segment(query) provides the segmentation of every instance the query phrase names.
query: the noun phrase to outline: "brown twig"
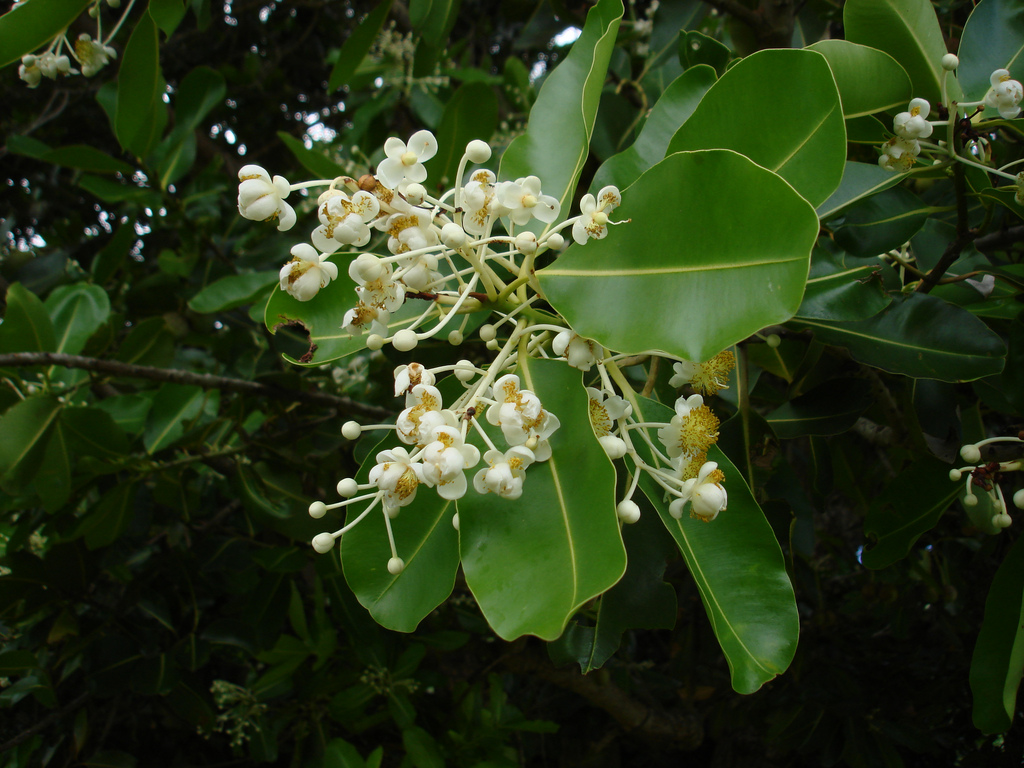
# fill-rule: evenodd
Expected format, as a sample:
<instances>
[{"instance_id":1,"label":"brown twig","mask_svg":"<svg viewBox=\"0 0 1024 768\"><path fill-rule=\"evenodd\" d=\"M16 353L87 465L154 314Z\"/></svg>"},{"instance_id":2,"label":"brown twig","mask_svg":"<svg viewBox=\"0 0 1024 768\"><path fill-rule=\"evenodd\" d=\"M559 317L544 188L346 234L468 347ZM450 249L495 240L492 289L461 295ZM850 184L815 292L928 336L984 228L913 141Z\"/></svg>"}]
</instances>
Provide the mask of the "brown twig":
<instances>
[{"instance_id":1,"label":"brown twig","mask_svg":"<svg viewBox=\"0 0 1024 768\"><path fill-rule=\"evenodd\" d=\"M926 274L916 287L916 292L927 293L939 284L948 269L959 257L964 248L972 242L975 234L969 227L969 222L967 206L967 193L964 167L963 163L956 163L953 168L957 215L956 236L948 245L935 267Z\"/></svg>"},{"instance_id":2,"label":"brown twig","mask_svg":"<svg viewBox=\"0 0 1024 768\"><path fill-rule=\"evenodd\" d=\"M349 398L324 393L287 389L268 384L176 369L167 369L60 353L40 352L20 352L0 355L0 368L51 365L85 370L115 376L199 386L205 389L218 389L291 402L308 403L336 409L343 413L369 417L377 419L388 418L391 414L387 409L357 402Z\"/></svg>"}]
</instances>

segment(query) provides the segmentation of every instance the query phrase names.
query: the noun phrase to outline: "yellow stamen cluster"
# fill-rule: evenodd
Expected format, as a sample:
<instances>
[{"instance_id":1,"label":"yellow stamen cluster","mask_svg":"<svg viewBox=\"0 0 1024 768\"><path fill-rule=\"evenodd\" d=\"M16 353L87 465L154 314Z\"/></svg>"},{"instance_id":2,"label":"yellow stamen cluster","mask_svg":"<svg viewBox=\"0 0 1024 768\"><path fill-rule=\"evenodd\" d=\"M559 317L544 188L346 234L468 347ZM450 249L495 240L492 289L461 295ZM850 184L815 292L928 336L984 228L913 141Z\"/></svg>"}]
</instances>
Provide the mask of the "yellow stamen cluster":
<instances>
[{"instance_id":1,"label":"yellow stamen cluster","mask_svg":"<svg viewBox=\"0 0 1024 768\"><path fill-rule=\"evenodd\" d=\"M720 389L727 388L728 376L736 364L734 353L730 350L725 350L707 361L699 364L698 369L691 382L694 389L705 397L715 395Z\"/></svg>"}]
</instances>

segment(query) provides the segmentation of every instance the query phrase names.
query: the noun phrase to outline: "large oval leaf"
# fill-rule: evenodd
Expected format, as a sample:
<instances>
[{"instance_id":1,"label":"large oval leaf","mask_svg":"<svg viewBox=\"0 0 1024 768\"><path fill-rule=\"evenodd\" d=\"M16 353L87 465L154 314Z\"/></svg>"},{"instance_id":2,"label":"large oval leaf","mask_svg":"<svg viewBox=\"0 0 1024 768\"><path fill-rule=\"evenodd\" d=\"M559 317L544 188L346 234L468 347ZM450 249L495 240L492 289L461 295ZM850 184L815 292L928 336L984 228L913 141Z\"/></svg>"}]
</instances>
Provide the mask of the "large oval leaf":
<instances>
[{"instance_id":1,"label":"large oval leaf","mask_svg":"<svg viewBox=\"0 0 1024 768\"><path fill-rule=\"evenodd\" d=\"M986 601L984 618L971 661L970 681L973 697L973 719L975 726L985 733L999 733L1009 728L1016 709L1017 692L1024 669L1024 540L1018 539L1009 551L994 578Z\"/></svg>"},{"instance_id":2,"label":"large oval leaf","mask_svg":"<svg viewBox=\"0 0 1024 768\"><path fill-rule=\"evenodd\" d=\"M948 382L967 381L999 373L1003 368L1006 348L1002 340L981 321L965 310L923 293L915 293L905 296L897 296L886 310L867 320L850 322L835 322L801 319L799 323L812 329L819 341L845 347L857 361L893 372L917 378L930 378Z\"/></svg>"},{"instance_id":3,"label":"large oval leaf","mask_svg":"<svg viewBox=\"0 0 1024 768\"><path fill-rule=\"evenodd\" d=\"M840 185L826 201L817 207L817 213L823 221L836 215L863 199L894 186L904 178L903 174L888 172L874 163L864 163L847 160Z\"/></svg>"},{"instance_id":4,"label":"large oval leaf","mask_svg":"<svg viewBox=\"0 0 1024 768\"><path fill-rule=\"evenodd\" d=\"M81 352L89 338L106 322L110 314L110 302L106 291L95 285L79 283L59 287L52 292L45 303L46 308L52 318L56 334L56 342L55 351L67 354L77 354Z\"/></svg>"},{"instance_id":5,"label":"large oval leaf","mask_svg":"<svg viewBox=\"0 0 1024 768\"><path fill-rule=\"evenodd\" d=\"M1013 77L1019 81L1024 78L1024 6L1014 0L983 0L974 8L964 28L959 47L960 66L957 71L957 78L964 93L965 99L975 101L982 99L990 86L990 76L993 71L1000 68L1008 69Z\"/></svg>"},{"instance_id":6,"label":"large oval leaf","mask_svg":"<svg viewBox=\"0 0 1024 768\"><path fill-rule=\"evenodd\" d=\"M138 156L145 155L152 138L147 132L148 124L154 120L153 113L158 104L158 95L160 88L159 48L157 26L147 11L140 18L125 49L123 61L118 73L117 84L117 104L114 125L116 135L122 147Z\"/></svg>"},{"instance_id":7,"label":"large oval leaf","mask_svg":"<svg viewBox=\"0 0 1024 768\"><path fill-rule=\"evenodd\" d=\"M769 524L745 483L740 472L716 446L712 446L707 458L716 462L725 474L729 507L711 524L685 517L677 521L669 513L663 489L645 473L639 483L679 547L700 592L704 606L729 665L733 688L740 693L751 693L786 669L794 657L799 631L799 620L793 588L787 573L781 549ZM674 414L668 407L650 400L641 400L642 413L635 413L634 417L648 421L669 421ZM643 440L636 440L634 444L646 462L654 463Z\"/></svg>"},{"instance_id":8,"label":"large oval leaf","mask_svg":"<svg viewBox=\"0 0 1024 768\"><path fill-rule=\"evenodd\" d=\"M0 67L3 67L38 49L69 26L82 13L92 0L50 0L46 3L23 3L13 6L9 12L0 17Z\"/></svg>"},{"instance_id":9,"label":"large oval leaf","mask_svg":"<svg viewBox=\"0 0 1024 768\"><path fill-rule=\"evenodd\" d=\"M824 202L838 186L843 174L846 152L846 134L839 94L830 68L822 54L807 50L763 50L745 58L729 70L707 93L691 117L677 132L670 143L668 152L721 148L732 149L784 178L806 199L816 206ZM769 124L752 117L756 115L771 115Z\"/></svg>"},{"instance_id":10,"label":"large oval leaf","mask_svg":"<svg viewBox=\"0 0 1024 768\"><path fill-rule=\"evenodd\" d=\"M575 187L589 153L590 140L608 64L623 11L621 0L601 0L588 13L584 29L567 56L546 79L531 110L526 132L511 143L502 157L499 176L503 179L514 179L535 174L542 176L543 192L558 199L561 205L560 221L566 219Z\"/></svg>"},{"instance_id":11,"label":"large oval leaf","mask_svg":"<svg viewBox=\"0 0 1024 768\"><path fill-rule=\"evenodd\" d=\"M688 69L667 87L652 109L639 136L630 147L607 160L598 170L590 187L590 192L596 195L602 187L611 184L623 189L631 184L644 172L663 158L673 136L678 129L694 112L701 100L717 79L715 72L709 65L698 65Z\"/></svg>"},{"instance_id":12,"label":"large oval leaf","mask_svg":"<svg viewBox=\"0 0 1024 768\"><path fill-rule=\"evenodd\" d=\"M846 119L864 116L905 106L913 96L909 77L897 61L882 51L845 40L823 40L808 46L809 50L817 51L826 58L835 78L841 98L843 114Z\"/></svg>"},{"instance_id":13,"label":"large oval leaf","mask_svg":"<svg viewBox=\"0 0 1024 768\"><path fill-rule=\"evenodd\" d=\"M647 172L623 194L623 205L612 214L618 221L632 221L611 228L606 238L572 248L553 265L538 273L547 298L580 335L595 339L610 349L631 354L655 349L688 360L705 360L769 324L787 321L799 306L808 271L810 251L818 234L818 220L811 206L782 179L731 150L672 154Z\"/></svg>"},{"instance_id":14,"label":"large oval leaf","mask_svg":"<svg viewBox=\"0 0 1024 768\"><path fill-rule=\"evenodd\" d=\"M796 316L839 321L864 320L875 315L890 304L892 297L885 291L881 275L881 266L876 263L849 264L855 261L852 257L846 259L842 253L832 253L822 248L816 248L812 256L811 270L802 302Z\"/></svg>"},{"instance_id":15,"label":"large oval leaf","mask_svg":"<svg viewBox=\"0 0 1024 768\"><path fill-rule=\"evenodd\" d=\"M892 56L903 68L909 76L913 87L913 96L924 98L934 103L941 102L941 83L944 72L941 66L941 58L947 51L935 11L930 0L848 0L844 6L843 17L846 40L878 49ZM951 77L950 81L955 87L955 80Z\"/></svg>"},{"instance_id":16,"label":"large oval leaf","mask_svg":"<svg viewBox=\"0 0 1024 768\"><path fill-rule=\"evenodd\" d=\"M432 489L420 487L414 500L391 523L398 554L406 563L405 570L396 576L388 572L387 565L392 553L381 506L341 538L341 557L346 580L359 601L381 625L396 631L413 632L424 617L451 594L459 564L458 534L452 524L456 504L442 498ZM366 483L369 472L376 463L377 450L373 450L360 469L356 480ZM349 507L348 520L352 520L365 509L366 503ZM381 451L398 443L391 434L377 448Z\"/></svg>"},{"instance_id":17,"label":"large oval leaf","mask_svg":"<svg viewBox=\"0 0 1024 768\"><path fill-rule=\"evenodd\" d=\"M533 464L527 469L522 497L513 502L490 494L480 495L471 490L458 503L460 519L460 547L466 580L493 630L507 641L528 633L550 641L560 636L570 617L582 604L613 586L625 572L626 557L615 509L615 475L610 461L594 437L589 419L588 396L581 383L581 373L560 362L529 360L517 370L523 388L536 392L546 410L556 415L562 424L550 439L553 455L547 462Z\"/></svg>"}]
</instances>

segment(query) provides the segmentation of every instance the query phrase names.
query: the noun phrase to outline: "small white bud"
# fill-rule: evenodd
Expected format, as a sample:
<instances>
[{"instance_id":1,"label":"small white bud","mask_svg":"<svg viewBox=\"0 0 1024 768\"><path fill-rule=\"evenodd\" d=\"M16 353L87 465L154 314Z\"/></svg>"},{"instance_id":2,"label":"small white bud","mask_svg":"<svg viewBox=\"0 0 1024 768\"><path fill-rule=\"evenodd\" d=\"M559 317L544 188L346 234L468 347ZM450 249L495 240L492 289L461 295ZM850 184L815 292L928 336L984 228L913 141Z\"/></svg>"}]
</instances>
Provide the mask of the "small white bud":
<instances>
[{"instance_id":1,"label":"small white bud","mask_svg":"<svg viewBox=\"0 0 1024 768\"><path fill-rule=\"evenodd\" d=\"M487 143L481 140L477 139L469 142L466 148L466 156L469 162L477 164L487 162L491 156L491 149Z\"/></svg>"},{"instance_id":2,"label":"small white bud","mask_svg":"<svg viewBox=\"0 0 1024 768\"><path fill-rule=\"evenodd\" d=\"M624 440L614 435L605 435L599 438L599 442L609 458L613 460L621 458L626 454L628 447Z\"/></svg>"},{"instance_id":3,"label":"small white bud","mask_svg":"<svg viewBox=\"0 0 1024 768\"><path fill-rule=\"evenodd\" d=\"M395 333L392 341L392 345L397 351L406 352L413 350L418 345L418 338L416 332L410 329L402 329Z\"/></svg>"},{"instance_id":4,"label":"small white bud","mask_svg":"<svg viewBox=\"0 0 1024 768\"><path fill-rule=\"evenodd\" d=\"M317 519L321 518L327 513L327 508L325 504L319 500L310 504L308 511L310 517Z\"/></svg>"},{"instance_id":5,"label":"small white bud","mask_svg":"<svg viewBox=\"0 0 1024 768\"><path fill-rule=\"evenodd\" d=\"M334 547L335 539L330 533L320 533L312 539L312 546L317 553L324 554L328 552Z\"/></svg>"},{"instance_id":6,"label":"small white bud","mask_svg":"<svg viewBox=\"0 0 1024 768\"><path fill-rule=\"evenodd\" d=\"M412 183L407 186L405 193L406 200L411 204L417 206L421 205L424 201L427 195L426 189L420 183Z\"/></svg>"},{"instance_id":7,"label":"small white bud","mask_svg":"<svg viewBox=\"0 0 1024 768\"><path fill-rule=\"evenodd\" d=\"M1024 509L1024 487L1016 492L1012 498L1013 503L1016 507L1020 509Z\"/></svg>"},{"instance_id":8,"label":"small white bud","mask_svg":"<svg viewBox=\"0 0 1024 768\"><path fill-rule=\"evenodd\" d=\"M941 65L944 70L949 71L953 71L957 69L959 65L959 60L957 56L951 53L946 53L941 60Z\"/></svg>"},{"instance_id":9,"label":"small white bud","mask_svg":"<svg viewBox=\"0 0 1024 768\"><path fill-rule=\"evenodd\" d=\"M349 498L355 495L358 490L358 484L354 478L344 478L337 483L337 491L339 495L345 498Z\"/></svg>"},{"instance_id":10,"label":"small white bud","mask_svg":"<svg viewBox=\"0 0 1024 768\"><path fill-rule=\"evenodd\" d=\"M453 346L457 346L461 345L464 340L462 332L456 329L450 332L447 337L448 342Z\"/></svg>"},{"instance_id":11,"label":"small white bud","mask_svg":"<svg viewBox=\"0 0 1024 768\"><path fill-rule=\"evenodd\" d=\"M769 348L775 348L779 347L781 343L781 337L777 334L769 334L766 338L766 343Z\"/></svg>"},{"instance_id":12,"label":"small white bud","mask_svg":"<svg viewBox=\"0 0 1024 768\"><path fill-rule=\"evenodd\" d=\"M1009 528L1012 524L1012 517L1005 513L994 515L991 522L993 526L1000 529Z\"/></svg>"},{"instance_id":13,"label":"small white bud","mask_svg":"<svg viewBox=\"0 0 1024 768\"><path fill-rule=\"evenodd\" d=\"M397 518L400 514L401 508L396 506L394 507L389 506L385 506L384 511L388 518L393 519Z\"/></svg>"},{"instance_id":14,"label":"small white bud","mask_svg":"<svg viewBox=\"0 0 1024 768\"><path fill-rule=\"evenodd\" d=\"M496 339L492 339L485 343L485 347L489 350L496 351L501 348L499 343Z\"/></svg>"},{"instance_id":15,"label":"small white bud","mask_svg":"<svg viewBox=\"0 0 1024 768\"><path fill-rule=\"evenodd\" d=\"M355 274L353 276L357 276L365 282L371 282L378 279L381 275L383 271L383 266L380 259L373 254L365 253L357 257L352 264L352 270Z\"/></svg>"},{"instance_id":16,"label":"small white bud","mask_svg":"<svg viewBox=\"0 0 1024 768\"><path fill-rule=\"evenodd\" d=\"M358 422L352 421L346 421L342 428L342 436L349 440L355 440L359 438L361 434L361 427Z\"/></svg>"},{"instance_id":17,"label":"small white bud","mask_svg":"<svg viewBox=\"0 0 1024 768\"><path fill-rule=\"evenodd\" d=\"M440 238L445 245L450 248L455 249L461 248L468 241L468 237L463 228L451 221L443 227L440 234Z\"/></svg>"},{"instance_id":18,"label":"small white bud","mask_svg":"<svg viewBox=\"0 0 1024 768\"><path fill-rule=\"evenodd\" d=\"M463 359L455 363L454 372L455 376L462 382L468 382L476 376L476 369L470 361Z\"/></svg>"},{"instance_id":19,"label":"small white bud","mask_svg":"<svg viewBox=\"0 0 1024 768\"><path fill-rule=\"evenodd\" d=\"M969 507L973 507L978 505L978 497L972 494L964 497L963 501L964 505Z\"/></svg>"},{"instance_id":20,"label":"small white bud","mask_svg":"<svg viewBox=\"0 0 1024 768\"><path fill-rule=\"evenodd\" d=\"M563 236L559 233L553 233L547 237L544 242L547 247L556 251L562 249L565 241Z\"/></svg>"},{"instance_id":21,"label":"small white bud","mask_svg":"<svg viewBox=\"0 0 1024 768\"><path fill-rule=\"evenodd\" d=\"M387 568L390 574L397 575L403 571L405 567L405 563L400 557L391 557L388 562Z\"/></svg>"},{"instance_id":22,"label":"small white bud","mask_svg":"<svg viewBox=\"0 0 1024 768\"><path fill-rule=\"evenodd\" d=\"M618 504L616 510L618 517L623 523L630 524L636 523L640 519L641 513L639 506L630 499L626 499Z\"/></svg>"},{"instance_id":23,"label":"small white bud","mask_svg":"<svg viewBox=\"0 0 1024 768\"><path fill-rule=\"evenodd\" d=\"M452 522L453 528L458 532L460 528L460 520L459 515L456 511L452 518Z\"/></svg>"},{"instance_id":24,"label":"small white bud","mask_svg":"<svg viewBox=\"0 0 1024 768\"><path fill-rule=\"evenodd\" d=\"M963 446L960 450L960 454L963 460L971 464L978 464L981 460L981 455L980 450L975 444L969 444Z\"/></svg>"},{"instance_id":25,"label":"small white bud","mask_svg":"<svg viewBox=\"0 0 1024 768\"><path fill-rule=\"evenodd\" d=\"M366 345L369 350L374 351L382 349L384 342L384 338L378 334L370 334L367 339Z\"/></svg>"},{"instance_id":26,"label":"small white bud","mask_svg":"<svg viewBox=\"0 0 1024 768\"><path fill-rule=\"evenodd\" d=\"M37 57L32 54L27 54L22 57L22 62L25 66L30 68L36 65L37 61Z\"/></svg>"},{"instance_id":27,"label":"small white bud","mask_svg":"<svg viewBox=\"0 0 1024 768\"><path fill-rule=\"evenodd\" d=\"M949 471L949 476L950 480L956 482L962 480L962 472L958 469L954 468Z\"/></svg>"},{"instance_id":28,"label":"small white bud","mask_svg":"<svg viewBox=\"0 0 1024 768\"><path fill-rule=\"evenodd\" d=\"M515 243L516 248L522 253L526 255L531 255L536 253L538 246L536 236L533 232L524 232L516 236Z\"/></svg>"},{"instance_id":29,"label":"small white bud","mask_svg":"<svg viewBox=\"0 0 1024 768\"><path fill-rule=\"evenodd\" d=\"M480 339L486 342L490 342L496 338L496 330L493 324L483 324L479 330Z\"/></svg>"}]
</instances>

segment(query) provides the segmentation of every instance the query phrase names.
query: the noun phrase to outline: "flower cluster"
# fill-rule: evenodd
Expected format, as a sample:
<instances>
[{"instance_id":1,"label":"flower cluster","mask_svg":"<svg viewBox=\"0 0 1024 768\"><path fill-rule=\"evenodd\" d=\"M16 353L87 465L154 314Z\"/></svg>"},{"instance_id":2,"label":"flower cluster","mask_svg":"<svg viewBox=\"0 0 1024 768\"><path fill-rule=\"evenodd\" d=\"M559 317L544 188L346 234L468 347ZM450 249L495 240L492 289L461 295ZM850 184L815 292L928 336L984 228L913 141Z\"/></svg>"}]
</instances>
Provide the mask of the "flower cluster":
<instances>
[{"instance_id":1,"label":"flower cluster","mask_svg":"<svg viewBox=\"0 0 1024 768\"><path fill-rule=\"evenodd\" d=\"M1024 445L1024 432L1017 436L988 438L977 443L965 445L960 449L960 456L969 465L950 470L950 479L955 482L961 481L966 474L965 489L962 501L966 507L978 507L980 498L975 492L975 488L981 488L989 500L991 509L995 511L990 522L997 532L1012 525L1012 519L1009 514L1008 507L1002 488L1002 482L1006 474L1024 469L1024 459L1018 458L1000 461L983 462L982 448L997 443L1011 443L1019 446ZM1012 497L1013 505L1019 509L1024 509L1024 487L1014 493Z\"/></svg>"}]
</instances>

